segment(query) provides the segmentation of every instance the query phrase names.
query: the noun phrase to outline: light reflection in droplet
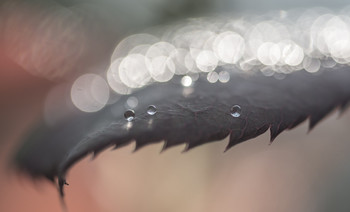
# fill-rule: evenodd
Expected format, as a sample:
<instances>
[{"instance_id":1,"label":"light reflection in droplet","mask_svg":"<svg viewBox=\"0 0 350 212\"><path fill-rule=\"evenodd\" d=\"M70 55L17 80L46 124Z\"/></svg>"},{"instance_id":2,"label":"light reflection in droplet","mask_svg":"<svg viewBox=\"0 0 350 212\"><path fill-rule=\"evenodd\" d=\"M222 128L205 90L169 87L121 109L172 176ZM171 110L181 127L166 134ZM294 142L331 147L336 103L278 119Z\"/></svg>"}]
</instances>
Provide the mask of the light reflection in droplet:
<instances>
[{"instance_id":1,"label":"light reflection in droplet","mask_svg":"<svg viewBox=\"0 0 350 212\"><path fill-rule=\"evenodd\" d=\"M157 113L157 109L154 105L150 105L147 109L147 113L150 115L155 115Z\"/></svg>"},{"instance_id":2,"label":"light reflection in droplet","mask_svg":"<svg viewBox=\"0 0 350 212\"><path fill-rule=\"evenodd\" d=\"M232 106L230 110L231 114L231 116L235 117L236 118L241 116L241 110L242 110L240 106L239 105L236 105Z\"/></svg>"},{"instance_id":3,"label":"light reflection in droplet","mask_svg":"<svg viewBox=\"0 0 350 212\"><path fill-rule=\"evenodd\" d=\"M129 122L133 121L134 117L135 119L135 114L134 110L128 109L130 110L125 111L124 116L125 119Z\"/></svg>"}]
</instances>

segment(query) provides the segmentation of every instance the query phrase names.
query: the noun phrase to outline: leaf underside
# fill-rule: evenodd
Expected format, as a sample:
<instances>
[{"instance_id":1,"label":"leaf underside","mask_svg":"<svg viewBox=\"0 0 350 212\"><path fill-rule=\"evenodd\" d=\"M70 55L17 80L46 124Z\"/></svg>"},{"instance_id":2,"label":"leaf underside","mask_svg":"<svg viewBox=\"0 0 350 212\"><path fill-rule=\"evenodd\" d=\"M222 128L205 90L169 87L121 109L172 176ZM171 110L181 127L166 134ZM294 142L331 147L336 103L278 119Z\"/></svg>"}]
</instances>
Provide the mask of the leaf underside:
<instances>
[{"instance_id":1,"label":"leaf underside","mask_svg":"<svg viewBox=\"0 0 350 212\"><path fill-rule=\"evenodd\" d=\"M127 122L124 117L126 95L115 103L96 113L79 113L52 127L42 125L23 143L16 156L16 164L19 168L36 177L44 176L53 181L57 176L62 196L67 171L72 165L90 153L96 154L113 145L117 148L135 141L136 145L136 150L148 144L164 141L164 149L177 145L185 143L187 150L208 142L218 141L230 135L227 149L239 143L255 137L270 129L272 142L283 130L292 128L309 118L311 130L324 116L337 107L344 111L350 98L350 72L347 67L340 67L321 71L316 74L311 74L304 71L295 72L287 75L285 79L281 80L259 74L232 74L229 82L212 84L200 78L191 88L184 88L180 83L170 82L151 85L132 94L140 101L135 111L136 117L132 122ZM233 105L240 105L242 114L238 117L233 117L230 110ZM146 112L148 105L155 105L158 112L154 115L150 115ZM219 67L229 71L230 67Z\"/></svg>"}]
</instances>

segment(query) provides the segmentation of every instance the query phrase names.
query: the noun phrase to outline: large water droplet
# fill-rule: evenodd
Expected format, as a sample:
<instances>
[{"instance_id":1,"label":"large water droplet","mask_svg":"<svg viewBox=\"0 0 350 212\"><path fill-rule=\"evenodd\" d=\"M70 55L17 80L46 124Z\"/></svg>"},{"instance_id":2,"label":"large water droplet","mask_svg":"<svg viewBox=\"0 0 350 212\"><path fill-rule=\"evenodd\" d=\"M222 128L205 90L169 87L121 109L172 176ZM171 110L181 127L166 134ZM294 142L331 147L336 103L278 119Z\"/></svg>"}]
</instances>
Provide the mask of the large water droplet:
<instances>
[{"instance_id":1,"label":"large water droplet","mask_svg":"<svg viewBox=\"0 0 350 212\"><path fill-rule=\"evenodd\" d=\"M147 110L147 112L149 115L153 115L157 113L157 109L154 105L150 105Z\"/></svg>"},{"instance_id":2,"label":"large water droplet","mask_svg":"<svg viewBox=\"0 0 350 212\"><path fill-rule=\"evenodd\" d=\"M230 111L232 116L236 118L239 117L240 117L241 113L241 107L239 105L236 105L232 106Z\"/></svg>"},{"instance_id":3,"label":"large water droplet","mask_svg":"<svg viewBox=\"0 0 350 212\"><path fill-rule=\"evenodd\" d=\"M125 119L129 122L130 122L135 118L135 114L134 110L128 109L130 110L127 110L124 114Z\"/></svg>"}]
</instances>

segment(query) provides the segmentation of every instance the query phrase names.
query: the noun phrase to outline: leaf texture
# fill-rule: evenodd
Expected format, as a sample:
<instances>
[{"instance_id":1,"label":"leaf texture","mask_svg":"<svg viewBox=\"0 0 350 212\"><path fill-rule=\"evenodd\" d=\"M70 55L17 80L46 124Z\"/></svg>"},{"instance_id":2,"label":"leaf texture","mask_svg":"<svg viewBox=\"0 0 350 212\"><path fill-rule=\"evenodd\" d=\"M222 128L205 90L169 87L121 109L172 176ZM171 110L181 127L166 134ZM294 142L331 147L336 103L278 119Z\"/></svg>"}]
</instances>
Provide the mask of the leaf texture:
<instances>
[{"instance_id":1,"label":"leaf texture","mask_svg":"<svg viewBox=\"0 0 350 212\"><path fill-rule=\"evenodd\" d=\"M135 141L137 150L148 144L164 141L164 149L177 145L186 143L186 151L204 143L217 141L229 136L229 142L226 150L237 144L260 135L270 129L271 142L283 131L294 127L309 118L311 130L324 116L337 107L344 111L350 98L350 72L347 67L337 67L329 70L325 69L313 75L304 71L295 72L287 75L285 79L281 80L259 74L252 74L233 73L229 82L212 84L201 78L190 87L184 87L179 83L173 81L149 86L132 94L138 99L139 103L135 111L136 116L130 123L124 119L126 95L115 103L96 113L90 114L77 113L53 127L42 125L31 134L17 153L16 162L19 167L34 176L44 176L53 181L57 176L61 193L63 197L63 187L66 182L66 173L76 162L91 153L96 155L106 148L113 146L117 148ZM239 118L232 116L230 108L237 104L241 109ZM156 105L157 113L151 116L147 113L148 105ZM230 71L231 67L218 67Z\"/></svg>"}]
</instances>

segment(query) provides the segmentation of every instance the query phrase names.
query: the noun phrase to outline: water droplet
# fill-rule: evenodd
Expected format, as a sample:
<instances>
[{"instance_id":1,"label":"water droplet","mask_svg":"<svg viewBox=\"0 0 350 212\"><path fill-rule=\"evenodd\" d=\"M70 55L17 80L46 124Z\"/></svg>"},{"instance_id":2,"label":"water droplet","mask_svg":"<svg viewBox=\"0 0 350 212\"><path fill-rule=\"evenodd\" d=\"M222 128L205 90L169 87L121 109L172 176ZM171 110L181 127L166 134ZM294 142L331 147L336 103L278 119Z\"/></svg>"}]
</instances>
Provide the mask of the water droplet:
<instances>
[{"instance_id":1,"label":"water droplet","mask_svg":"<svg viewBox=\"0 0 350 212\"><path fill-rule=\"evenodd\" d=\"M236 105L232 106L230 111L232 116L236 118L239 117L240 117L241 113L241 107L239 105Z\"/></svg>"},{"instance_id":2,"label":"water droplet","mask_svg":"<svg viewBox=\"0 0 350 212\"><path fill-rule=\"evenodd\" d=\"M127 110L124 114L125 119L129 122L130 122L135 118L135 114L134 110L128 109L130 110Z\"/></svg>"},{"instance_id":3,"label":"water droplet","mask_svg":"<svg viewBox=\"0 0 350 212\"><path fill-rule=\"evenodd\" d=\"M154 105L150 105L147 110L147 112L149 115L153 115L157 113L157 110L155 106Z\"/></svg>"}]
</instances>

